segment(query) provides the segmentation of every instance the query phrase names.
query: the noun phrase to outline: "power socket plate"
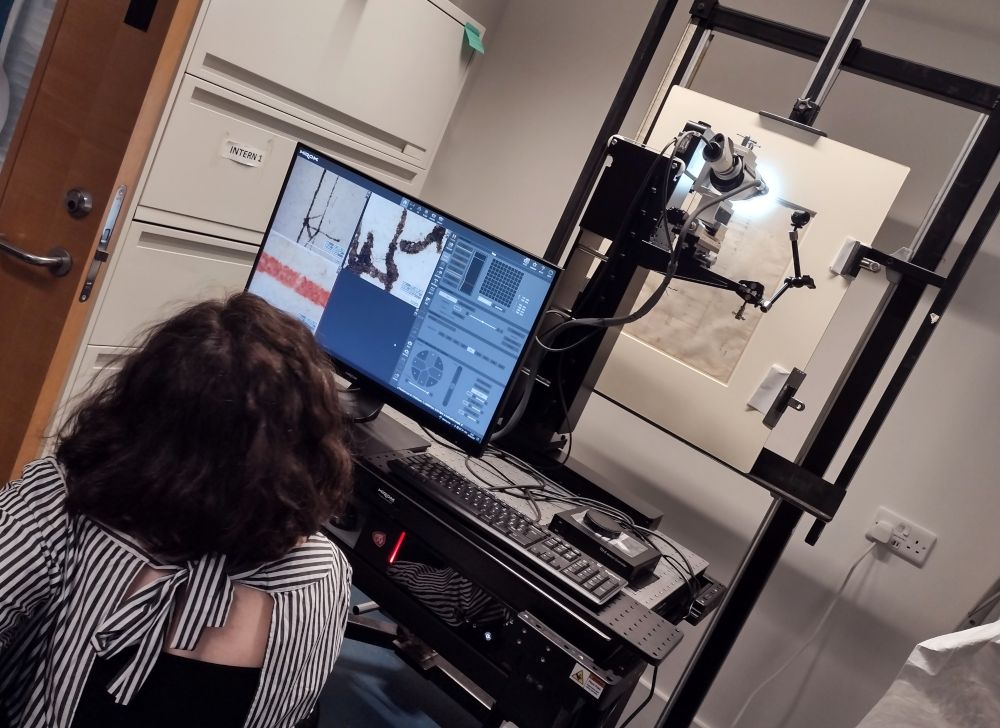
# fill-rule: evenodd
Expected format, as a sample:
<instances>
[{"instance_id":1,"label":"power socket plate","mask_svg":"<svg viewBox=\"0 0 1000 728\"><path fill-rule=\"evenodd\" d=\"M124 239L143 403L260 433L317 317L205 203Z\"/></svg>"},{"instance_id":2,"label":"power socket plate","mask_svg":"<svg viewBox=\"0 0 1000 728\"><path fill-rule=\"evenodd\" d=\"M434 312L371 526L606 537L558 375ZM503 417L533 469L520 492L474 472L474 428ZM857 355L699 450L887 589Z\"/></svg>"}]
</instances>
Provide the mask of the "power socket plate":
<instances>
[{"instance_id":1,"label":"power socket plate","mask_svg":"<svg viewBox=\"0 0 1000 728\"><path fill-rule=\"evenodd\" d=\"M936 542L937 535L920 525L884 507L878 507L873 525L869 529L866 535L870 540L878 540L872 537L879 525L885 523L891 526L891 532L888 542L884 545L899 557L919 567L925 563L932 548Z\"/></svg>"}]
</instances>

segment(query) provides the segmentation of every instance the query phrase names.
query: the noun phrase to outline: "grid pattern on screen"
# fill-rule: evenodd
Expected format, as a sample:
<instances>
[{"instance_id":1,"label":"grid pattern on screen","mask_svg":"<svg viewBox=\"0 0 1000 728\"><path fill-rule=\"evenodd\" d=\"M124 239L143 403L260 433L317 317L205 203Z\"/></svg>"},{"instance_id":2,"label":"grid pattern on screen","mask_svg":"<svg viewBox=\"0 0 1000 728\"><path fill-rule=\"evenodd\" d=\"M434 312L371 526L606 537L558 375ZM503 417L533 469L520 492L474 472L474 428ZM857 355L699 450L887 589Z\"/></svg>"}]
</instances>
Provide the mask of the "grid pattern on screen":
<instances>
[{"instance_id":1,"label":"grid pattern on screen","mask_svg":"<svg viewBox=\"0 0 1000 728\"><path fill-rule=\"evenodd\" d=\"M497 260L492 260L480 290L480 294L486 298L505 307L510 307L523 278L524 272L512 266Z\"/></svg>"}]
</instances>

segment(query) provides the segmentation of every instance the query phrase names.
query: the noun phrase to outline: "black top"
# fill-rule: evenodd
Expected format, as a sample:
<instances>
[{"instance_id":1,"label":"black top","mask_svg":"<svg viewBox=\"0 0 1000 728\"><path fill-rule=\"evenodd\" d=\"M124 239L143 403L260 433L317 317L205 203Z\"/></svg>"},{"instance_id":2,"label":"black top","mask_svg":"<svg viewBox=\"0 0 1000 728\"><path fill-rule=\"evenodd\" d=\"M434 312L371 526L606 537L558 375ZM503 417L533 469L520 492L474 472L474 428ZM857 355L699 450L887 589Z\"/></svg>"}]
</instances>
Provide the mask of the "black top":
<instances>
[{"instance_id":1,"label":"black top","mask_svg":"<svg viewBox=\"0 0 1000 728\"><path fill-rule=\"evenodd\" d=\"M148 678L128 706L117 705L106 689L132 656L133 650L126 650L110 659L97 658L90 673L74 717L72 728L178 728L239 728L244 724L256 691L261 672L260 668L237 667L208 663L161 652Z\"/></svg>"}]
</instances>

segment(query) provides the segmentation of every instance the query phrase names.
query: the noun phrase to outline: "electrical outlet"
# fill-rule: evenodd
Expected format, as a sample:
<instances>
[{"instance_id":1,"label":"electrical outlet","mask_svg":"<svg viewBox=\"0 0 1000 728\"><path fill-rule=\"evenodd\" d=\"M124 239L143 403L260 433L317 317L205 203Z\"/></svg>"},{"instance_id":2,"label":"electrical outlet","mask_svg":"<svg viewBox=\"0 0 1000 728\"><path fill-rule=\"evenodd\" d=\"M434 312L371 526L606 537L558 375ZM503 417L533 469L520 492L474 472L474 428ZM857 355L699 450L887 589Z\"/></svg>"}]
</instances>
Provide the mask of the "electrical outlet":
<instances>
[{"instance_id":1,"label":"electrical outlet","mask_svg":"<svg viewBox=\"0 0 1000 728\"><path fill-rule=\"evenodd\" d=\"M931 549L936 542L937 536L925 528L895 513L884 507L880 507L877 511L873 524L865 535L871 540L883 542L877 535L886 526L890 526L889 540L883 544L902 559L921 567L925 562Z\"/></svg>"}]
</instances>

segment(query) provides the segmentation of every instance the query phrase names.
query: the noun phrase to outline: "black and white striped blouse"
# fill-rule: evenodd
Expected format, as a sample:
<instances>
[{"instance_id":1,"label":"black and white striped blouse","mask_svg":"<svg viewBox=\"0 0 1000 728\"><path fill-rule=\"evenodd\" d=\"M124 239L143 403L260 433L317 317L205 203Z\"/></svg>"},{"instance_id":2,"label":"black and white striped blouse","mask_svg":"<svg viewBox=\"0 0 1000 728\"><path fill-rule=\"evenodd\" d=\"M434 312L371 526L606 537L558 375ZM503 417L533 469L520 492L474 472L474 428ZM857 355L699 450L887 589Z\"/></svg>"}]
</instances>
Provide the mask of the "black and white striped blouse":
<instances>
[{"instance_id":1,"label":"black and white striped blouse","mask_svg":"<svg viewBox=\"0 0 1000 728\"><path fill-rule=\"evenodd\" d=\"M29 463L20 478L0 490L0 706L13 726L68 728L96 656L111 657L129 648L136 648L125 669L106 688L118 703L126 705L142 686L163 649L181 587L187 593L170 647L192 650L204 629L225 624L235 583L267 592L273 599L272 621L261 676L245 728L291 727L309 714L340 650L348 613L351 570L342 553L326 537L315 535L281 559L249 572L229 573L223 556L208 556L179 565L160 564L131 539L85 518L68 518L64 510L66 483L54 457ZM168 573L125 599L125 592L146 565Z\"/></svg>"}]
</instances>

